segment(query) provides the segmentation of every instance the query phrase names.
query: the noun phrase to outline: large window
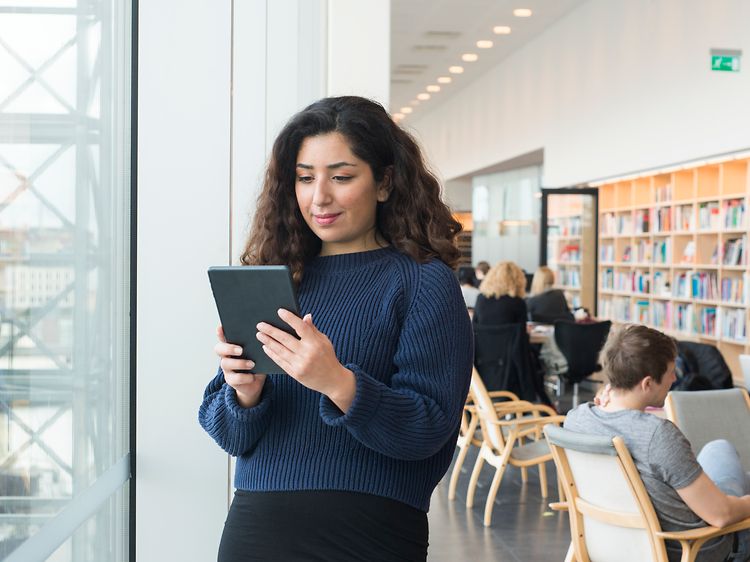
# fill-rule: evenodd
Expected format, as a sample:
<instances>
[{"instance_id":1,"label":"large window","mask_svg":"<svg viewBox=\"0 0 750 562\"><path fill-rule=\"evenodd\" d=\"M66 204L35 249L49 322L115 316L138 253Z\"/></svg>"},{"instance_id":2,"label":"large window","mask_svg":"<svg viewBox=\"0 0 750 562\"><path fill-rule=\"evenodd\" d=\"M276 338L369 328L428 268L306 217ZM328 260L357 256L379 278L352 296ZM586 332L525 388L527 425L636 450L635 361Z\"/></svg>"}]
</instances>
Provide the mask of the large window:
<instances>
[{"instance_id":1,"label":"large window","mask_svg":"<svg viewBox=\"0 0 750 562\"><path fill-rule=\"evenodd\" d=\"M130 242L130 146L131 2L110 0L0 0L0 263L0 560L40 537L36 533L99 482L102 475L122 462L129 450ZM128 489L119 487L49 559L57 562L112 561L127 560Z\"/></svg>"}]
</instances>

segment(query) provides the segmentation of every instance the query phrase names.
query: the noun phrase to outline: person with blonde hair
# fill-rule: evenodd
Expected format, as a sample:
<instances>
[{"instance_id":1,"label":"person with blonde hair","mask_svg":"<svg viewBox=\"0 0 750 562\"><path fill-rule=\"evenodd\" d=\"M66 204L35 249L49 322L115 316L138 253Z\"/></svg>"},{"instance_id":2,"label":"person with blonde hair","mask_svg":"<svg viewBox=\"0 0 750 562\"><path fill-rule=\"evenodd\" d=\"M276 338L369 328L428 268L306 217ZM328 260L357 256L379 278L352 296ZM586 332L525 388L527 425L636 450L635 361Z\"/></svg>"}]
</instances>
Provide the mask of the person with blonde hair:
<instances>
[{"instance_id":1,"label":"person with blonde hair","mask_svg":"<svg viewBox=\"0 0 750 562\"><path fill-rule=\"evenodd\" d=\"M540 266L534 274L531 286L531 294L526 301L527 310L531 321L546 323L553 323L557 320L563 320L574 321L574 317L569 308L563 291L553 288L555 280L555 273L548 266Z\"/></svg>"},{"instance_id":2,"label":"person with blonde hair","mask_svg":"<svg viewBox=\"0 0 750 562\"><path fill-rule=\"evenodd\" d=\"M477 298L473 319L474 324L481 324L496 325L512 323L525 323L527 319L527 308L524 300L526 280L523 270L517 265L509 260L497 264L490 269L479 287L480 294Z\"/></svg>"}]
</instances>

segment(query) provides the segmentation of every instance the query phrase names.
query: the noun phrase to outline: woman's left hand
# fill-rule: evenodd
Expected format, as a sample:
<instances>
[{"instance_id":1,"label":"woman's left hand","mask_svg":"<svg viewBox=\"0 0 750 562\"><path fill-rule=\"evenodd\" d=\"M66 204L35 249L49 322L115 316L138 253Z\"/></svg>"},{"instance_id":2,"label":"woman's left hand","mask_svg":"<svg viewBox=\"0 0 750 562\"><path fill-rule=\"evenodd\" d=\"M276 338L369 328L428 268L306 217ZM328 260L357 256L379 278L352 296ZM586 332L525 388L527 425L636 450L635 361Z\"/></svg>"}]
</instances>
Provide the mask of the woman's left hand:
<instances>
[{"instance_id":1,"label":"woman's left hand","mask_svg":"<svg viewBox=\"0 0 750 562\"><path fill-rule=\"evenodd\" d=\"M351 405L356 391L355 375L338 361L333 346L327 336L318 330L314 325L310 313L302 318L284 309L280 309L277 315L297 333L298 339L284 331L264 322L257 324L257 338L263 345L264 352L291 376L306 387L326 395L346 414Z\"/></svg>"}]
</instances>

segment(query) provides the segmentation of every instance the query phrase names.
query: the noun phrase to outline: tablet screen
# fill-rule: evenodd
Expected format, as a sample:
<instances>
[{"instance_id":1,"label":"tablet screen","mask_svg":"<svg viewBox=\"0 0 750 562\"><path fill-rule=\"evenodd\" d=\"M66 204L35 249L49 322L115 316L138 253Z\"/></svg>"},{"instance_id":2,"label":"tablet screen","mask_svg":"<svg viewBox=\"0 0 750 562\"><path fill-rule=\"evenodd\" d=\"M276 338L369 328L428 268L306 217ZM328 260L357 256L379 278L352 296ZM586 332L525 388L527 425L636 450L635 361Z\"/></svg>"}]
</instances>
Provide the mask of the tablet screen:
<instances>
[{"instance_id":1,"label":"tablet screen","mask_svg":"<svg viewBox=\"0 0 750 562\"><path fill-rule=\"evenodd\" d=\"M243 348L242 358L249 359L255 362L254 373L284 373L283 369L274 362L263 352L261 343L257 339L257 324L263 321L296 336L291 327L280 319L277 312L280 307L299 315L294 288L288 266L224 266L209 268L208 275L221 322L227 342L239 345Z\"/></svg>"}]
</instances>

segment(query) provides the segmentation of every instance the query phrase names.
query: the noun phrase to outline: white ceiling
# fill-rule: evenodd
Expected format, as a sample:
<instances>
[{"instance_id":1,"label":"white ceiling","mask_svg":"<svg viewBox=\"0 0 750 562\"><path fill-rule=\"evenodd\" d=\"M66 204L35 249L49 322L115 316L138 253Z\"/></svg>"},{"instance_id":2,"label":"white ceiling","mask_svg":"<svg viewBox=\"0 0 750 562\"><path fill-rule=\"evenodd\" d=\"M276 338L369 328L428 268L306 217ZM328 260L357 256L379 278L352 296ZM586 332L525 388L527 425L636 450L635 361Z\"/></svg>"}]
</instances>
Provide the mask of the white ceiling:
<instances>
[{"instance_id":1,"label":"white ceiling","mask_svg":"<svg viewBox=\"0 0 750 562\"><path fill-rule=\"evenodd\" d=\"M572 11L587 0L391 0L391 78L390 111L396 114L403 106L413 106L413 112L405 117L405 123L424 114L497 64L503 59L543 32L550 25ZM431 99L414 104L417 94L424 92L427 85L440 85L441 91L431 94ZM531 17L523 18L513 16L514 8L530 8L533 13ZM493 26L511 26L510 35L494 35ZM494 46L488 50L475 47L477 40L493 40ZM465 53L475 53L480 56L477 62L462 62L461 55ZM448 67L455 65L464 66L464 74L449 74ZM437 84L438 76L449 76L454 80L449 84Z\"/></svg>"}]
</instances>

